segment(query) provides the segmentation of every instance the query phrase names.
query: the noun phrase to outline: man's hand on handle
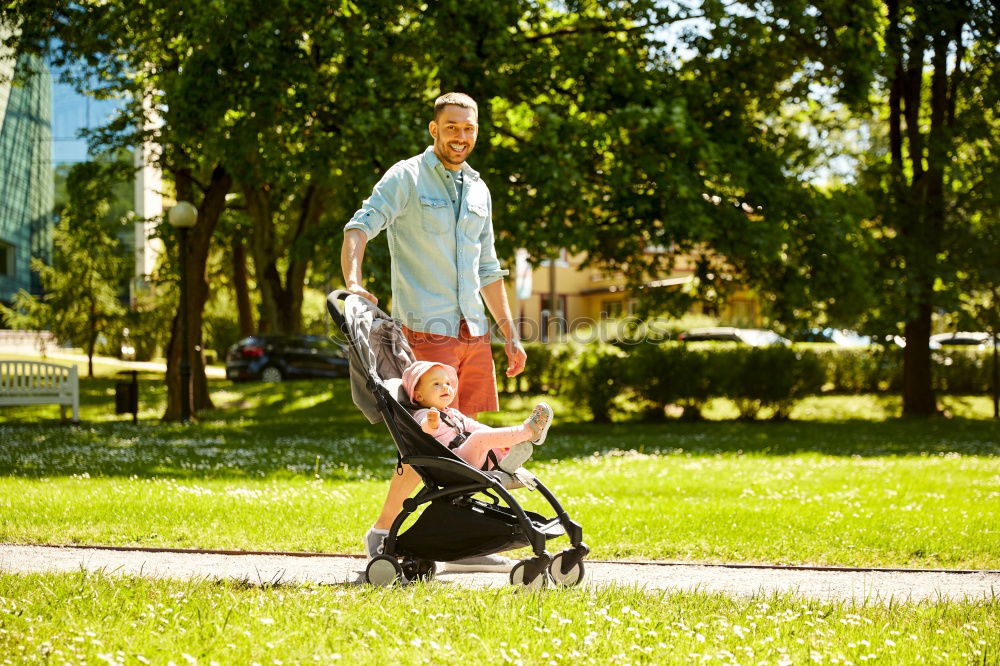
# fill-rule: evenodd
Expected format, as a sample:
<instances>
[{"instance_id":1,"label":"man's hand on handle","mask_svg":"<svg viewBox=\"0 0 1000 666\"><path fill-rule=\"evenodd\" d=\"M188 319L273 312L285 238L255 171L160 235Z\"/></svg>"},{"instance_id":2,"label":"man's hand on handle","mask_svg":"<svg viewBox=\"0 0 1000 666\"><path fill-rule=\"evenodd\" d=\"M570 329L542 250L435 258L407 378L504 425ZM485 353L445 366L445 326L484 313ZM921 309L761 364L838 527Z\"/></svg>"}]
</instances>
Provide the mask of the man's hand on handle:
<instances>
[{"instance_id":1,"label":"man's hand on handle","mask_svg":"<svg viewBox=\"0 0 1000 666\"><path fill-rule=\"evenodd\" d=\"M377 306L378 303L378 298L366 290L358 284L355 283L347 285L346 290L351 293L365 298Z\"/></svg>"}]
</instances>

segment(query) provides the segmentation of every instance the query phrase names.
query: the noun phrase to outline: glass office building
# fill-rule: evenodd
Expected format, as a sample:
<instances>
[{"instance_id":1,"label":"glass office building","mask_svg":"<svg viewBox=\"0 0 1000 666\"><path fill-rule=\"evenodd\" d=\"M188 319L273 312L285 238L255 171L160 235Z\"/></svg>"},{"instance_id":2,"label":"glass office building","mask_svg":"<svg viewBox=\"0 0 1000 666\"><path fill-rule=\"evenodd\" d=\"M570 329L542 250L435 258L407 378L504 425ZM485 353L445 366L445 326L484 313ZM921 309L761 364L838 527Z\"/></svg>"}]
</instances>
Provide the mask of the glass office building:
<instances>
[{"instance_id":1,"label":"glass office building","mask_svg":"<svg viewBox=\"0 0 1000 666\"><path fill-rule=\"evenodd\" d=\"M26 56L4 58L0 63L0 301L10 303L13 296L20 289L40 294L40 285L30 266L31 258L37 257L47 261L51 258L53 219L53 182L51 128L52 100L52 80L47 66L38 58Z\"/></svg>"}]
</instances>

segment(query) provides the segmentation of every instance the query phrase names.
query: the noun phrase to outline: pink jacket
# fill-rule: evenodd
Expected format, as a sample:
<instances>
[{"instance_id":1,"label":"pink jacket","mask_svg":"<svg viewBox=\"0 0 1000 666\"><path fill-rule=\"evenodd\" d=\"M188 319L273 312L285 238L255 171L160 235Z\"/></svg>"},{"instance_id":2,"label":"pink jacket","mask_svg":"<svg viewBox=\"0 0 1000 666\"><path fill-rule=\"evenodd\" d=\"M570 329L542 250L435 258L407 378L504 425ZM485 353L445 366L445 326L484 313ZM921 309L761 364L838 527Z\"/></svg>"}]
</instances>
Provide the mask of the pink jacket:
<instances>
[{"instance_id":1,"label":"pink jacket","mask_svg":"<svg viewBox=\"0 0 1000 666\"><path fill-rule=\"evenodd\" d=\"M446 416L451 421L457 424L467 432L471 433L488 427L450 407L442 411L442 416ZM441 417L437 431L433 435L437 440L447 447L459 433L457 428L447 425ZM427 415L430 410L425 407L414 412L414 419L422 426L427 419Z\"/></svg>"}]
</instances>

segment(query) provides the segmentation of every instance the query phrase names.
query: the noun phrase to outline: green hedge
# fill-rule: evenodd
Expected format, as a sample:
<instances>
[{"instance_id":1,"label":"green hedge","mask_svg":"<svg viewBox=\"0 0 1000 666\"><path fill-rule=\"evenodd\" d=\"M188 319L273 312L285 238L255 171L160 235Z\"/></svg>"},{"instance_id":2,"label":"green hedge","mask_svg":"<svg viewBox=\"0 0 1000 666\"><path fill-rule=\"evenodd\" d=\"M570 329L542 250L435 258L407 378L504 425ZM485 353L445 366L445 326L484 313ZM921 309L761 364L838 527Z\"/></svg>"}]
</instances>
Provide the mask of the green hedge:
<instances>
[{"instance_id":1,"label":"green hedge","mask_svg":"<svg viewBox=\"0 0 1000 666\"><path fill-rule=\"evenodd\" d=\"M702 405L712 398L727 398L735 402L742 418L753 419L766 410L774 419L786 418L797 400L822 393L865 393L899 391L902 377L902 350L897 348L825 348L820 346L755 348L732 344L689 344L666 342L610 345L605 343L544 345L535 343L526 345L528 363L525 372L514 380L505 376L507 361L502 345L494 346L499 391L559 394L591 411L595 421L608 421L614 400L624 398L643 408L648 418L663 418L665 405L680 405L686 418L700 418ZM973 394L989 392L991 385L991 350L933 351L934 389L944 393Z\"/></svg>"}]
</instances>

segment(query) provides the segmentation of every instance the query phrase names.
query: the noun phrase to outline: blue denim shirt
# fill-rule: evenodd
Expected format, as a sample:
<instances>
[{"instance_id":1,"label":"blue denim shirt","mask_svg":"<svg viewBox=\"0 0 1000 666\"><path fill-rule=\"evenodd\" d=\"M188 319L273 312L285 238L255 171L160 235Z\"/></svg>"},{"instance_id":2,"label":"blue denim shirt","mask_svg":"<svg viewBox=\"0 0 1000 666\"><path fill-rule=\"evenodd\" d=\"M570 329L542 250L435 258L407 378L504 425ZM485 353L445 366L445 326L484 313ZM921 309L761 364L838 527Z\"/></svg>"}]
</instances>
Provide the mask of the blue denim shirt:
<instances>
[{"instance_id":1,"label":"blue denim shirt","mask_svg":"<svg viewBox=\"0 0 1000 666\"><path fill-rule=\"evenodd\" d=\"M485 335L489 330L489 321L479 292L481 288L507 275L508 271L501 268L494 245L491 196L479 173L466 164L462 164L464 186L457 218L453 207L454 183L447 180L452 177L435 154L430 146L422 154L397 163L388 170L344 229L361 229L370 240L386 229L391 259L392 316L411 330L457 337L461 320L466 319L471 336Z\"/></svg>"}]
</instances>

